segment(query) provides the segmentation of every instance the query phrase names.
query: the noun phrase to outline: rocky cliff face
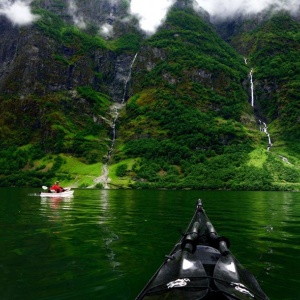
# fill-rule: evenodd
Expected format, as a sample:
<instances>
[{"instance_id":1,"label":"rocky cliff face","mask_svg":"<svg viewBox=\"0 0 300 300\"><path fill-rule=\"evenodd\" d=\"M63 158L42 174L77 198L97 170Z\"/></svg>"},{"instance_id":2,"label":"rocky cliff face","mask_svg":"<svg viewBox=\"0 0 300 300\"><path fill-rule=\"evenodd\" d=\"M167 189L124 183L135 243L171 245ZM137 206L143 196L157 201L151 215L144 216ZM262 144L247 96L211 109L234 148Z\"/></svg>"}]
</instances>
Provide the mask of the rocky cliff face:
<instances>
[{"instance_id":1,"label":"rocky cliff face","mask_svg":"<svg viewBox=\"0 0 300 300\"><path fill-rule=\"evenodd\" d=\"M0 16L1 31L0 36L1 40L0 51L0 92L11 94L26 95L31 94L44 95L48 93L74 89L79 86L90 86L96 90L109 95L113 101L121 102L124 95L124 85L127 79L129 69L134 56L138 50L127 50L115 51L109 47L91 47L82 51L83 45L79 45L74 37L72 42L66 42L66 39L75 32L68 33L58 39L44 32L43 27L35 24L24 27L18 27L11 24L5 17ZM89 35L91 30L105 38L116 40L120 37L132 32L142 38L142 33L136 30L136 20L128 15L128 1L112 1L108 0L100 1L93 0L87 1L59 0L39 0L32 4L40 18L41 22L52 17L48 15L41 15L41 9L52 13L66 21L66 24L74 24L80 27L82 24L81 30ZM152 56L156 59L164 59L165 53L161 55L159 48L150 49L145 46L139 55L149 69L153 63ZM191 8L192 1L179 1L174 5L179 9ZM199 10L198 15L208 21L208 14ZM108 25L110 33L104 33L100 29ZM46 24L55 27L56 18ZM88 43L89 41L83 41L79 43ZM62 35L61 31L55 35ZM80 26L78 19L82 21Z\"/></svg>"},{"instance_id":2,"label":"rocky cliff face","mask_svg":"<svg viewBox=\"0 0 300 300\"><path fill-rule=\"evenodd\" d=\"M17 94L22 95L35 94L39 95L66 90L72 90L79 86L90 86L99 91L109 94L113 101L121 101L129 67L133 58L134 54L118 54L108 49L92 49L84 53L77 53L81 50L76 48L77 44L67 45L46 36L34 26L20 28L12 26L9 22L2 17L0 20L0 26L4 29L0 34L1 41L0 52L0 92L7 94Z\"/></svg>"},{"instance_id":3,"label":"rocky cliff face","mask_svg":"<svg viewBox=\"0 0 300 300\"><path fill-rule=\"evenodd\" d=\"M96 31L106 38L116 38L127 32L136 21L133 17L128 15L129 1L118 1L104 0L100 1L96 0L83 1L73 0L41 0L39 1L34 1L32 5L37 9L44 9L59 16L67 22L76 26L77 26L83 30L91 30Z\"/></svg>"},{"instance_id":4,"label":"rocky cliff face","mask_svg":"<svg viewBox=\"0 0 300 300\"><path fill-rule=\"evenodd\" d=\"M1 41L0 54L0 82L1 90L3 90L3 86L5 86L5 82L7 77L11 75L11 70L13 67L13 61L16 55L18 46L19 34L20 31L19 28L11 26L11 24L4 17L0 17L0 24L1 28L0 37Z\"/></svg>"},{"instance_id":5,"label":"rocky cliff face","mask_svg":"<svg viewBox=\"0 0 300 300\"><path fill-rule=\"evenodd\" d=\"M59 44L55 41L45 36L34 27L17 29L8 25L6 28L6 36L7 42L2 43L1 52L9 54L3 56L1 67L0 88L2 92L22 95L35 94L43 94L63 90L69 90L79 85L90 85L93 81L93 75L90 66L90 60L83 56L72 65L65 64L55 60L55 53L61 53L66 59L72 55L72 49L68 49Z\"/></svg>"}]
</instances>

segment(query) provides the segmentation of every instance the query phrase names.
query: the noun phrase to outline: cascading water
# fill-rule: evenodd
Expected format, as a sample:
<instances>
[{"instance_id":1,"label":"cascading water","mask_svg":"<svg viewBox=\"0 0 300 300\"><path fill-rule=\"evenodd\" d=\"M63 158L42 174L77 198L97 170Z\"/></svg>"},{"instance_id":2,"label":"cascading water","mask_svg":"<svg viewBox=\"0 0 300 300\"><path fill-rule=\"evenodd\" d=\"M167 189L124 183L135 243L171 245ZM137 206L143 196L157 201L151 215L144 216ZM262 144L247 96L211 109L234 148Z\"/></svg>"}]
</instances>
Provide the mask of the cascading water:
<instances>
[{"instance_id":1,"label":"cascading water","mask_svg":"<svg viewBox=\"0 0 300 300\"><path fill-rule=\"evenodd\" d=\"M250 79L251 91L251 106L254 107L254 91L253 76L253 69L251 69L249 75Z\"/></svg>"},{"instance_id":2,"label":"cascading water","mask_svg":"<svg viewBox=\"0 0 300 300\"><path fill-rule=\"evenodd\" d=\"M266 123L261 121L262 120L258 120L260 125L260 131L265 133L267 135L268 139L268 145L267 149L268 151L271 149L272 145L270 134L268 132L268 128ZM253 68L251 68L249 75L250 80L251 98L251 105L253 108L255 104L254 99L254 90L253 73ZM244 58L245 64L247 64L247 58Z\"/></svg>"},{"instance_id":3,"label":"cascading water","mask_svg":"<svg viewBox=\"0 0 300 300\"><path fill-rule=\"evenodd\" d=\"M272 146L271 138L270 135L267 130L268 128L266 123L261 121L262 120L259 120L260 126L260 131L264 132L267 135L268 139L268 145L267 150L269 151Z\"/></svg>"},{"instance_id":4,"label":"cascading water","mask_svg":"<svg viewBox=\"0 0 300 300\"><path fill-rule=\"evenodd\" d=\"M125 99L127 91L128 84L131 78L132 70L134 63L137 57L138 53L136 53L133 59L129 69L129 73L127 79L126 79L124 87L124 91L121 103L123 104L125 101Z\"/></svg>"},{"instance_id":5,"label":"cascading water","mask_svg":"<svg viewBox=\"0 0 300 300\"><path fill-rule=\"evenodd\" d=\"M129 69L129 73L125 81L124 86L124 90L122 98L121 103L115 103L112 107L112 112L113 118L111 128L112 126L112 141L111 146L108 152L107 157L107 161L106 166L111 156L112 152L114 148L116 137L116 123L118 119L119 115L119 111L123 108L127 91L129 80L130 82L132 72L132 68L137 56L137 53L136 53L133 59Z\"/></svg>"},{"instance_id":6,"label":"cascading water","mask_svg":"<svg viewBox=\"0 0 300 300\"><path fill-rule=\"evenodd\" d=\"M120 103L114 103L111 107L112 123L111 121L112 135L111 144L104 163L102 169L102 175L93 181L97 184L101 182L104 186L104 188L109 188L108 183L108 164L114 149L116 138L117 138L116 125L119 115L120 110L124 107L125 103L126 93L127 95L128 84L131 78L132 70L132 68L136 59L138 53L136 53L133 59L129 68L129 72L124 83L124 90L122 98Z\"/></svg>"}]
</instances>

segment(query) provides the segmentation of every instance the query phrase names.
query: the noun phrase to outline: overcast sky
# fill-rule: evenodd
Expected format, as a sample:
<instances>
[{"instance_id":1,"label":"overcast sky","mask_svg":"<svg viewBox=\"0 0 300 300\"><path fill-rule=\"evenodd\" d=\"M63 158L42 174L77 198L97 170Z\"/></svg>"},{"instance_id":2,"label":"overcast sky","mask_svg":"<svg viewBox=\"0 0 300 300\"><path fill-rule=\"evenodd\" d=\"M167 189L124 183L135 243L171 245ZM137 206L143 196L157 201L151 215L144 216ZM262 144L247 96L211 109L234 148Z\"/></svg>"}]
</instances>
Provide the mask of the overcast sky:
<instances>
[{"instance_id":1,"label":"overcast sky","mask_svg":"<svg viewBox=\"0 0 300 300\"><path fill-rule=\"evenodd\" d=\"M233 16L237 13L247 14L252 13L256 13L261 11L272 5L290 10L292 12L299 11L300 5L300 0L195 0L199 6L203 8L214 18L225 18ZM175 0L131 0L130 12L138 17L140 21L140 27L147 32L153 33L163 21L169 8L171 7ZM37 16L33 15L30 8L31 0L0 0L0 15L4 15L14 24L21 25L25 25L29 24L37 19ZM74 24L80 27L85 27L85 21L81 18L80 13L77 9L76 2L82 0L69 0L70 9L70 13L74 15ZM111 0L112 2L121 1L123 0Z\"/></svg>"}]
</instances>

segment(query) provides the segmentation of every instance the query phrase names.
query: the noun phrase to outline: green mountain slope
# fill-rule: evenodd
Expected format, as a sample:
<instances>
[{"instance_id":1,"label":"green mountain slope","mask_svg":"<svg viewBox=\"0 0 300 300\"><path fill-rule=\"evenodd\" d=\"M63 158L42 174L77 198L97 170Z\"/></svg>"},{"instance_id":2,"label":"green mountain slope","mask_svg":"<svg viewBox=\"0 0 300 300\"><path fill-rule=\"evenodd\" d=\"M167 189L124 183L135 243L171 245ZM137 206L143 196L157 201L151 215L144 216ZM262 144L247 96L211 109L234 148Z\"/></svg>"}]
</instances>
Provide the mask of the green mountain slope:
<instances>
[{"instance_id":1,"label":"green mountain slope","mask_svg":"<svg viewBox=\"0 0 300 300\"><path fill-rule=\"evenodd\" d=\"M290 162L289 167L294 167L294 171L298 174L299 164L299 137L300 132L299 127L299 115L300 111L299 100L299 89L300 75L299 71L300 61L299 55L300 35L300 23L285 12L279 12L263 22L253 30L248 31L244 31L233 37L231 41L235 48L245 55L248 59L249 64L254 70L254 80L256 109L257 113L268 123L273 142L272 152L280 156L286 157ZM298 182L299 178L295 176L293 181Z\"/></svg>"},{"instance_id":2,"label":"green mountain slope","mask_svg":"<svg viewBox=\"0 0 300 300\"><path fill-rule=\"evenodd\" d=\"M299 133L297 129L298 45L299 23L285 15L277 15L249 31L244 29L231 38L231 45L223 40L214 27L191 9L174 6L162 27L151 37L143 37L131 24L116 40L103 40L90 28L84 32L68 24L59 17L44 10L38 13L43 16L35 26L18 32L20 39L28 51L16 52L9 75L0 75L0 145L0 186L49 184L57 177L64 185L81 186L101 186L102 166L108 164L109 188L180 188L258 190L299 190L299 161L297 140ZM259 131L258 118L267 122L274 144L271 151L267 151L268 140L266 134ZM254 68L255 108L250 106L250 87L248 75L250 68ZM115 119L114 103L121 102L123 97L126 104ZM114 126L116 120L116 141L112 141ZM278 27L284 21L286 31ZM112 156L107 154L113 143ZM248 66L244 62L244 56L248 57Z\"/></svg>"},{"instance_id":3,"label":"green mountain slope","mask_svg":"<svg viewBox=\"0 0 300 300\"><path fill-rule=\"evenodd\" d=\"M38 10L34 11L41 17L34 26L16 29L5 20L1 19L1 27L5 29L2 33L1 37L4 47L3 52L11 54L7 59L8 63L7 74L0 81L0 185L7 186L33 185L38 186L57 177L64 181L73 181L85 176L94 177L96 172L89 169L81 174L76 166L82 164L94 164L98 174L101 169L102 160L110 146L111 131L110 120L110 108L112 100L109 94L111 85L123 87L123 83L113 82L114 62L120 53L136 51L140 41L140 35L134 31L110 42L106 41L93 33L84 32L64 21L58 16L45 10ZM69 157L73 157L74 161L69 169L63 168L69 159L59 154L65 154ZM14 49L14 45L19 43L21 51ZM70 176L70 170L74 169L75 173ZM101 62L97 61L95 57L101 57Z\"/></svg>"},{"instance_id":4,"label":"green mountain slope","mask_svg":"<svg viewBox=\"0 0 300 300\"><path fill-rule=\"evenodd\" d=\"M298 103L299 94L297 92L300 80L299 70L300 62L299 54L300 32L300 24L283 12L274 16L262 24L254 30L237 36L233 40L234 45L238 48L241 43L244 47L245 53L249 58L250 64L254 69L256 84L255 89L258 108L262 114L266 116L270 122L276 120L278 121L282 131L282 138L286 140L290 139L299 138L298 119L299 108Z\"/></svg>"},{"instance_id":5,"label":"green mountain slope","mask_svg":"<svg viewBox=\"0 0 300 300\"><path fill-rule=\"evenodd\" d=\"M135 180L135 186L148 187L186 188L233 189L268 189L279 188L272 185L276 171L270 172L268 166L277 158L271 158L260 142L265 139L256 126L248 100L249 96L241 83L247 78L247 69L242 58L216 34L215 30L190 11L174 10L169 14L163 29L144 43L146 51L143 55L151 60L151 70L138 63L145 61L143 57L137 62L133 77L135 94L128 102L119 131L119 137L122 145L115 159L117 160L129 157L140 159L129 172ZM253 159L253 149L261 149L261 157ZM154 58L154 51L159 54ZM260 159L265 162L257 164ZM298 178L298 172L294 175Z\"/></svg>"}]
</instances>

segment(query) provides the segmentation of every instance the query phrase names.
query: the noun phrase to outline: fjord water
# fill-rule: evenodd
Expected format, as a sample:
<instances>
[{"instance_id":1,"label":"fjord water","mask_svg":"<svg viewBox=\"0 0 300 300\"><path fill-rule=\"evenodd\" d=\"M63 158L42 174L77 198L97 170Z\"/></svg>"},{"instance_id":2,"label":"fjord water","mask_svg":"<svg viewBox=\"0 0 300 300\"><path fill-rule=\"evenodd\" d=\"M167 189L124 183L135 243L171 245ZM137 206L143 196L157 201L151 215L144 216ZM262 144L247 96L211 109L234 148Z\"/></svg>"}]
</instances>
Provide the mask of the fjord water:
<instances>
[{"instance_id":1,"label":"fjord water","mask_svg":"<svg viewBox=\"0 0 300 300\"><path fill-rule=\"evenodd\" d=\"M255 275L264 290L272 300L281 299L300 300L300 193L276 192L171 191L119 190L75 190L74 197L69 199L55 198L40 198L36 189L20 189L2 188L0 192L0 299L44 300L75 299L134 299L178 240L192 217L197 199L201 197L206 212L219 234L229 237L231 242L231 250L238 260Z\"/></svg>"}]
</instances>

